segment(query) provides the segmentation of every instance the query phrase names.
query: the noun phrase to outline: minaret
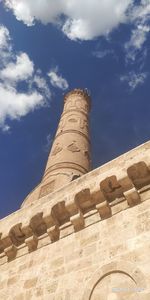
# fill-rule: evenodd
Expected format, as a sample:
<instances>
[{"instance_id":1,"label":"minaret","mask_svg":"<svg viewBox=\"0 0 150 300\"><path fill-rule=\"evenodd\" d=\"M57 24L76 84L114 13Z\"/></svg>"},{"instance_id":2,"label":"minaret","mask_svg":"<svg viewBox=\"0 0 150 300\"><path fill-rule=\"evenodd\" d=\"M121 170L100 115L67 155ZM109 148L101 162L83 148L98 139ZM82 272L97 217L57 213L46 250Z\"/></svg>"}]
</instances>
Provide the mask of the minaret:
<instances>
[{"instance_id":1,"label":"minaret","mask_svg":"<svg viewBox=\"0 0 150 300\"><path fill-rule=\"evenodd\" d=\"M40 185L41 185L39 196L40 198L50 193L59 189L70 182L91 170L91 163L89 131L89 121L90 101L90 97L87 90L76 89L65 95L64 100L64 107L55 137L48 159L45 171Z\"/></svg>"}]
</instances>

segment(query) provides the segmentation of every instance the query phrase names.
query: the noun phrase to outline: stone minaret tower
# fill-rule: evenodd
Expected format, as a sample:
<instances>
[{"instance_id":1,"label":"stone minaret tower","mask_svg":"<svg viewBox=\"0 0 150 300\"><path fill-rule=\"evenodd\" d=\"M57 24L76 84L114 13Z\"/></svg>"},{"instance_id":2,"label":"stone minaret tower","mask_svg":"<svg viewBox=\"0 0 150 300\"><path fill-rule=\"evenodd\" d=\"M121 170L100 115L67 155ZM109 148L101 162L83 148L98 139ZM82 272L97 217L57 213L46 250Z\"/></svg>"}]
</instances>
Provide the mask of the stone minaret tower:
<instances>
[{"instance_id":1,"label":"stone minaret tower","mask_svg":"<svg viewBox=\"0 0 150 300\"><path fill-rule=\"evenodd\" d=\"M86 90L76 89L65 95L64 100L64 109L62 114L60 120L52 147L48 160L44 174L41 184L41 187L39 197L45 196L45 195L58 189L91 170L90 148L89 131L89 121L88 116L90 109L90 99L89 95Z\"/></svg>"},{"instance_id":2,"label":"stone minaret tower","mask_svg":"<svg viewBox=\"0 0 150 300\"><path fill-rule=\"evenodd\" d=\"M46 196L51 193L70 183L70 182L91 170L91 155L90 150L89 127L90 97L87 90L75 89L65 95L64 100L64 107L57 130L51 150L49 155L46 167L43 177L40 183L26 198L22 203L22 207L27 206L32 203L32 204L39 199Z\"/></svg>"}]
</instances>

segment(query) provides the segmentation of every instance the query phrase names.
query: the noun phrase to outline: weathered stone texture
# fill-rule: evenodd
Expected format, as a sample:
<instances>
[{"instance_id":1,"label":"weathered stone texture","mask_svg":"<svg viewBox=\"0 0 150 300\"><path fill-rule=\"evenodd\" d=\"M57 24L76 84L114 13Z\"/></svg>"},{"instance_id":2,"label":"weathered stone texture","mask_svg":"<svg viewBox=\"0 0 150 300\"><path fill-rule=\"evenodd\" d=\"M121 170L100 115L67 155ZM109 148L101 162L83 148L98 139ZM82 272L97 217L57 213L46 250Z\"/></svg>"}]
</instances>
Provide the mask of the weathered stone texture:
<instances>
[{"instance_id":1,"label":"weathered stone texture","mask_svg":"<svg viewBox=\"0 0 150 300\"><path fill-rule=\"evenodd\" d=\"M5 300L27 299L72 300L100 300L111 300L115 299L120 300L128 299L136 300L140 299L147 300L150 292L150 263L149 259L150 243L150 199L131 208L118 213L109 218L91 225L80 231L67 236L66 237L39 249L31 253L26 254L0 266L0 299Z\"/></svg>"}]
</instances>

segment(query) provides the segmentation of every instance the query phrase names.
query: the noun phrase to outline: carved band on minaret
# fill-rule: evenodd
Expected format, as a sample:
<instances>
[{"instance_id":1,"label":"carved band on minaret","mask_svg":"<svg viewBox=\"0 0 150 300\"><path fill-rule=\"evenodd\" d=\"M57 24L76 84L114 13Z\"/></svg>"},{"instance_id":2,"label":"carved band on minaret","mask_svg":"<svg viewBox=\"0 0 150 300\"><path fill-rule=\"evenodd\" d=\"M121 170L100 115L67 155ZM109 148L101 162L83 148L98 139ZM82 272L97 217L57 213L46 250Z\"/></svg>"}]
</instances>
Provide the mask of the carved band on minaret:
<instances>
[{"instance_id":1,"label":"carved band on minaret","mask_svg":"<svg viewBox=\"0 0 150 300\"><path fill-rule=\"evenodd\" d=\"M84 174L91 170L90 148L89 129L89 121L88 116L90 109L90 97L87 91L79 89L75 89L65 95L64 100L64 109L62 113L58 127L52 147L47 163L43 178L41 184L40 197L56 190L67 184L75 178L79 177Z\"/></svg>"}]
</instances>

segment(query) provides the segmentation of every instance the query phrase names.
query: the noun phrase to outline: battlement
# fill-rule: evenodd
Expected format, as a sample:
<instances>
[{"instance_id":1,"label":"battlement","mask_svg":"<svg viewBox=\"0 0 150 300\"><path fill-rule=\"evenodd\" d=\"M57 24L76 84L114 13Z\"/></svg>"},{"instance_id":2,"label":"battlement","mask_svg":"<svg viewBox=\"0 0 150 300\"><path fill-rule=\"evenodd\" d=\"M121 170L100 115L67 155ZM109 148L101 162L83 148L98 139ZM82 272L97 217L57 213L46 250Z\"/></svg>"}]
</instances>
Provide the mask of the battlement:
<instances>
[{"instance_id":1,"label":"battlement","mask_svg":"<svg viewBox=\"0 0 150 300\"><path fill-rule=\"evenodd\" d=\"M110 162L104 165L66 185L59 190L41 198L32 204L22 208L0 221L0 263L1 265L18 257L26 254L65 237L97 222L101 222L107 218L111 218L112 216L143 202L150 199L150 141L124 154Z\"/></svg>"}]
</instances>

